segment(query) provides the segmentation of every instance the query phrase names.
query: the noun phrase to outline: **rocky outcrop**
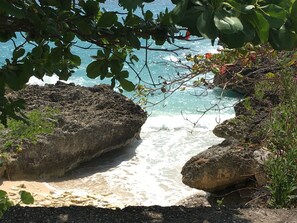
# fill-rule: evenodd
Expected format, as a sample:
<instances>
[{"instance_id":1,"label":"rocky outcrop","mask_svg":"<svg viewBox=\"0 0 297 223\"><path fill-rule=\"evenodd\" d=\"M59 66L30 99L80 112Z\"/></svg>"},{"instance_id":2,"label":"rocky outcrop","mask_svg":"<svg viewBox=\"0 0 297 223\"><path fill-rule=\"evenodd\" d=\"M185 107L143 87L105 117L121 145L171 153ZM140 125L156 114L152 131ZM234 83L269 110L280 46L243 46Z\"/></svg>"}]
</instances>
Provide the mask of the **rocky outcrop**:
<instances>
[{"instance_id":1,"label":"rocky outcrop","mask_svg":"<svg viewBox=\"0 0 297 223\"><path fill-rule=\"evenodd\" d=\"M215 192L245 181L250 179L252 180L257 179L259 184L265 183L265 174L262 161L270 154L263 148L255 148L253 149L240 146L236 140L231 140L229 139L218 145L213 146L201 153L191 158L183 167L182 172L183 177L182 180L188 186L209 192Z\"/></svg>"},{"instance_id":2,"label":"rocky outcrop","mask_svg":"<svg viewBox=\"0 0 297 223\"><path fill-rule=\"evenodd\" d=\"M276 106L280 101L278 95L270 92L265 95L261 100L254 97L249 97L238 103L235 107L236 117L225 121L214 128L213 132L215 135L226 139L223 143L211 147L205 151L191 158L184 166L182 170L183 182L188 186L210 192L214 192L222 190L235 185L252 179L259 185L264 185L266 182L266 175L264 167L264 162L270 154L266 149L261 146L261 141L266 137L265 126L266 121L269 116L272 107Z\"/></svg>"},{"instance_id":3,"label":"rocky outcrop","mask_svg":"<svg viewBox=\"0 0 297 223\"><path fill-rule=\"evenodd\" d=\"M260 143L265 136L265 125L267 118L268 118L272 108L280 103L279 95L270 93L266 95L262 99L258 99L254 97L248 97L234 106L235 112L235 118L230 119L223 122L219 124L214 128L213 133L218 137L225 138L229 138L231 137L242 141L254 143Z\"/></svg>"},{"instance_id":4,"label":"rocky outcrop","mask_svg":"<svg viewBox=\"0 0 297 223\"><path fill-rule=\"evenodd\" d=\"M112 91L109 86L105 85L96 86L87 88L59 82L55 85L47 85L43 87L37 86L29 86L12 97L20 97L25 99L27 104L26 110L41 109L48 107L58 109L56 129L53 134L43 135L38 138L37 143L33 143L25 140L22 144L22 148L21 152L13 155L5 166L7 176L11 179L44 179L52 177L60 176L82 163L109 151L122 148L138 137L142 126L146 120L146 114L139 106L135 105L132 101L118 93Z\"/></svg>"}]
</instances>

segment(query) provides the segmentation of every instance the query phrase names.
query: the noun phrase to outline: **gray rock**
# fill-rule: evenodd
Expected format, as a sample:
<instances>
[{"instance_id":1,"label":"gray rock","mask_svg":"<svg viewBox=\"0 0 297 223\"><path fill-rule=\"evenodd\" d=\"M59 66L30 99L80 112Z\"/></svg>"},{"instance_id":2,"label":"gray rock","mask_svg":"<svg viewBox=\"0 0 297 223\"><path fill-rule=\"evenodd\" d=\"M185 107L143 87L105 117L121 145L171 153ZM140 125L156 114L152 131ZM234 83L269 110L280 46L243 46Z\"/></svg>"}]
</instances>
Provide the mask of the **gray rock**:
<instances>
[{"instance_id":1,"label":"gray rock","mask_svg":"<svg viewBox=\"0 0 297 223\"><path fill-rule=\"evenodd\" d=\"M27 110L40 109L47 107L59 109L57 126L53 134L40 136L35 144L25 140L22 145L22 150L19 154L14 154L6 165L6 174L11 179L46 179L52 177L62 176L66 172L72 169L80 164L109 151L122 148L138 137L142 126L146 120L147 115L139 106L135 105L132 101L118 93L112 91L106 84L89 88L59 83L55 85L46 85L45 87L33 86L28 86L16 95L25 99L27 103Z\"/></svg>"},{"instance_id":2,"label":"gray rock","mask_svg":"<svg viewBox=\"0 0 297 223\"><path fill-rule=\"evenodd\" d=\"M245 181L254 177L258 176L261 184L265 183L261 173L265 175L263 167L256 159L254 155L255 149L242 147L236 140L225 140L223 143L213 146L199 154L191 158L184 166L182 170L182 179L183 183L191 187L209 192L214 192L222 190L228 187Z\"/></svg>"},{"instance_id":3,"label":"gray rock","mask_svg":"<svg viewBox=\"0 0 297 223\"><path fill-rule=\"evenodd\" d=\"M223 122L217 125L213 130L214 135L218 136L216 137L227 138L231 137L239 140L245 138L246 135L248 131L249 127L248 123L252 122L250 121L252 120L248 120L252 117L240 115L230 119L226 120Z\"/></svg>"}]
</instances>

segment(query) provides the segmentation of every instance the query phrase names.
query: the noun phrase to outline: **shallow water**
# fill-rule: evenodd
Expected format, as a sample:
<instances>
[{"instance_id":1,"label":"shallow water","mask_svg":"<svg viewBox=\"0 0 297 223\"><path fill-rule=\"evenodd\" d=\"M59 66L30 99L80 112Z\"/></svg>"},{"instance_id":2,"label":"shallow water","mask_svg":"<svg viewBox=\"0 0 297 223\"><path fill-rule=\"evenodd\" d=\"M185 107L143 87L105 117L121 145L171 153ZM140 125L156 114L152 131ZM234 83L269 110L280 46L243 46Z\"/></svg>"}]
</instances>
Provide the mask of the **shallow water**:
<instances>
[{"instance_id":1,"label":"shallow water","mask_svg":"<svg viewBox=\"0 0 297 223\"><path fill-rule=\"evenodd\" d=\"M199 127L193 129L192 125L181 117L182 116L163 116L149 117L142 129L141 136L141 140L136 141L131 145L122 150L112 152L85 164L67 174L57 182L50 183L50 186L62 191L65 190L81 195L92 194L99 197L104 197L104 200L113 206L142 205L172 205L184 198L198 192L197 190L188 187L182 183L180 171L185 162L193 156L214 144L220 143L222 139L216 137L212 134L211 130L216 124L214 115L208 115L201 119ZM198 115L193 115L188 118L197 119ZM232 117L232 115L226 115L224 118Z\"/></svg>"},{"instance_id":2,"label":"shallow water","mask_svg":"<svg viewBox=\"0 0 297 223\"><path fill-rule=\"evenodd\" d=\"M67 191L77 195L91 195L102 201L102 200L114 206L141 205L171 205L188 196L198 191L188 187L182 183L180 171L185 162L193 156L209 147L222 141L211 133L217 123L234 116L233 108L222 110L211 111L202 117L195 128L188 120L195 123L201 116L200 111L204 111L215 104L219 104L215 109L222 109L235 103L239 97L231 93L226 97L221 98L221 91L217 89L209 90L188 88L184 91L179 91L162 103L148 110L150 116L141 131L141 140L135 142L131 145L121 150L112 152L89 162L47 185L56 189L57 193ZM185 61L185 54L203 54L207 52L216 52L216 46L211 46L209 40L201 40L199 41L175 41L179 45L190 49L181 51L178 56L173 53L157 52L149 51L148 63L152 74L157 83L159 76L169 77L178 71L187 72L176 69L173 63L179 60ZM102 83L99 79L88 79L85 74L85 69L90 60L90 56L96 52L85 51L78 48L73 51L82 57L82 64L69 81L80 85L87 86ZM150 8L155 12L171 6L170 0L157 0ZM12 42L0 45L1 50L0 57L0 65L12 50ZM54 76L44 78L44 82L35 78L30 79L31 84L55 83L58 79ZM135 69L140 70L144 63L144 51L135 52L141 60L136 65ZM118 8L116 0L107 0L106 9L114 9ZM149 80L148 70L140 74L145 80ZM131 81L137 82L136 76L131 71L130 76ZM193 96L197 91L206 93L202 97ZM161 96L151 96L151 100L156 101L160 100ZM168 44L162 47L170 47Z\"/></svg>"}]
</instances>

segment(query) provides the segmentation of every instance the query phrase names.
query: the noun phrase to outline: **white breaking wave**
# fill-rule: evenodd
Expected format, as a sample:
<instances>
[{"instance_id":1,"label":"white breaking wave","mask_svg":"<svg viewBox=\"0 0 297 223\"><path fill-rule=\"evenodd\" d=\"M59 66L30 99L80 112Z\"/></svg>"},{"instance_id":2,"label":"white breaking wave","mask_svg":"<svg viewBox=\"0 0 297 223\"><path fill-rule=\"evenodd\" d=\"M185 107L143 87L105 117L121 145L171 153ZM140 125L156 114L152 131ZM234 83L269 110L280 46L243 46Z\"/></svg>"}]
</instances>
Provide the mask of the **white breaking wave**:
<instances>
[{"instance_id":1,"label":"white breaking wave","mask_svg":"<svg viewBox=\"0 0 297 223\"><path fill-rule=\"evenodd\" d=\"M179 115L174 116L163 116L149 117L147 121L142 128L141 135L141 141L137 141L125 149L100 158L72 172L68 175L73 179L70 184L66 177L64 183L54 184L50 184L60 190L66 190L75 193L89 194L104 195L104 199L112 205L121 207L129 205L161 205L166 206L174 204L186 197L198 192L203 193L203 192L190 188L182 183L181 175L180 173L183 165L193 156L213 145L219 143L224 140L213 135L212 130L216 122L215 115L206 115L201 119L197 128L193 128L189 122L185 120ZM197 118L198 116L191 115L189 118ZM233 115L228 115L223 118L231 117Z\"/></svg>"},{"instance_id":2,"label":"white breaking wave","mask_svg":"<svg viewBox=\"0 0 297 223\"><path fill-rule=\"evenodd\" d=\"M59 77L56 75L52 75L54 76L44 76L42 81L41 79L34 77L36 76L32 76L29 80L28 84L31 85L37 85L44 86L46 84L55 84L59 81Z\"/></svg>"}]
</instances>

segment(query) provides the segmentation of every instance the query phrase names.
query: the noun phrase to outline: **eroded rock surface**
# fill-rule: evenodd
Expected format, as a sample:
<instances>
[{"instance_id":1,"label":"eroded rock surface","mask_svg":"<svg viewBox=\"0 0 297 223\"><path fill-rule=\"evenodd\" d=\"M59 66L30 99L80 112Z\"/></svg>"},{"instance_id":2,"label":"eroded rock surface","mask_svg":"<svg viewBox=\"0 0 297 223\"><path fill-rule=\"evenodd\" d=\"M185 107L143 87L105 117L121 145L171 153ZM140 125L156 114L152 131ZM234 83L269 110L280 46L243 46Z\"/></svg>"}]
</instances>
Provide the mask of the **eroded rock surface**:
<instances>
[{"instance_id":1,"label":"eroded rock surface","mask_svg":"<svg viewBox=\"0 0 297 223\"><path fill-rule=\"evenodd\" d=\"M142 126L146 120L146 114L140 107L136 105L130 100L118 93L112 91L108 85L102 85L88 88L66 84L59 82L55 85L47 85L43 87L37 86L28 86L23 90L19 92L17 96L25 99L27 103L27 110L40 109L47 107L58 109L57 120L57 125L54 133L50 135L40 136L36 144L26 141L22 144L22 151L13 157L10 162L6 164L6 174L11 179L44 179L52 177L60 176L82 163L111 150L122 148L138 137Z\"/></svg>"},{"instance_id":2,"label":"eroded rock surface","mask_svg":"<svg viewBox=\"0 0 297 223\"><path fill-rule=\"evenodd\" d=\"M266 160L270 154L267 150L261 146L261 142L265 139L266 135L265 128L266 120L268 120L271 109L277 105L280 101L278 95L270 92L268 93L260 100L254 97L246 98L235 106L236 117L225 121L214 128L213 132L215 135L226 139L223 143L211 147L205 151L191 158L184 166L182 170L183 182L188 186L209 192L215 192L226 189L227 187L236 185L247 181L251 179L259 185L263 185L267 182L264 164L264 160Z\"/></svg>"},{"instance_id":3,"label":"eroded rock surface","mask_svg":"<svg viewBox=\"0 0 297 223\"><path fill-rule=\"evenodd\" d=\"M260 179L262 184L265 178L263 175L264 173L263 165L257 160L266 155L264 149L260 148L251 149L240 146L236 140L225 140L223 143L213 146L199 154L191 158L183 167L182 172L183 177L182 180L188 186L209 192L214 192L226 189L228 187L245 181L248 179ZM260 153L258 152L254 154L255 151L263 151Z\"/></svg>"}]
</instances>

